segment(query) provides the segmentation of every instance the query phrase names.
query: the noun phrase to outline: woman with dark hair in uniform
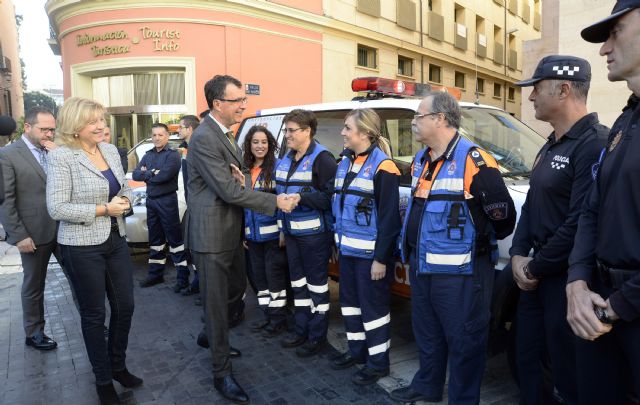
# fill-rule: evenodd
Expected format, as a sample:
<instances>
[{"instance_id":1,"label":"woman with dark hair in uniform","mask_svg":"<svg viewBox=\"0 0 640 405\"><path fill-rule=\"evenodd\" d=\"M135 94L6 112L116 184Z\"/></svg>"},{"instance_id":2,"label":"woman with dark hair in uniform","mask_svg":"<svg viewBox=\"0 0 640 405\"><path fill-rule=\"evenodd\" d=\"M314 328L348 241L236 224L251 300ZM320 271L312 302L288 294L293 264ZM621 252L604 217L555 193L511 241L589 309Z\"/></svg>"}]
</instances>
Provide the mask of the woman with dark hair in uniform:
<instances>
[{"instance_id":1,"label":"woman with dark hair in uniform","mask_svg":"<svg viewBox=\"0 0 640 405\"><path fill-rule=\"evenodd\" d=\"M245 245L249 252L252 278L255 285L259 306L265 317L252 325L252 330L264 330L265 336L270 337L278 335L286 329L286 306L287 302L286 285L286 257L284 249L284 237L279 230L277 222L277 215L268 216L245 208ZM254 126L248 131L243 144L243 153L244 166L250 169L250 186L255 190L274 193L276 185L275 176L277 145L275 138L265 126Z\"/></svg>"}]
</instances>

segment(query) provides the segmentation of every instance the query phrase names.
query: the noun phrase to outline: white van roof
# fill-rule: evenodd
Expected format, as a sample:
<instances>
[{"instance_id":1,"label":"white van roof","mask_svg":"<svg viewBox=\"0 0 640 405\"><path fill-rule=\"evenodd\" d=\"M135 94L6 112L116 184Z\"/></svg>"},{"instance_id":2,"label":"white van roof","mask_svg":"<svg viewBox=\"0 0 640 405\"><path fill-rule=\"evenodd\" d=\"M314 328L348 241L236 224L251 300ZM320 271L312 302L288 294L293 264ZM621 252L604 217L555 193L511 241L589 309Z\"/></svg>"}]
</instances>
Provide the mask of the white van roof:
<instances>
[{"instance_id":1,"label":"white van roof","mask_svg":"<svg viewBox=\"0 0 640 405\"><path fill-rule=\"evenodd\" d=\"M385 109L386 108L407 108L416 111L421 100L417 98L385 98L381 99L366 99L350 101L332 102L313 104L273 108L260 110L256 112L256 116L262 116L287 113L294 109L302 109L314 111L349 110L360 108ZM464 108L485 108L499 110L499 108L493 106L464 102L460 102L460 106Z\"/></svg>"}]
</instances>

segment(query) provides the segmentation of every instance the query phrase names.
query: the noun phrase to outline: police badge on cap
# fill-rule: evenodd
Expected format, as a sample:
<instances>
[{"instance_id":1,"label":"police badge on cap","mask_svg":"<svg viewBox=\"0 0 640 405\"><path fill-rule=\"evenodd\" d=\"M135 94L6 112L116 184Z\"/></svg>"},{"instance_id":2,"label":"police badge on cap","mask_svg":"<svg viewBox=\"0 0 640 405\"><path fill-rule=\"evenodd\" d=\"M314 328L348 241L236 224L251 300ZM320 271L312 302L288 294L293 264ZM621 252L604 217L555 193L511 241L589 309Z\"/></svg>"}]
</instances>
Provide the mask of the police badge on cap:
<instances>
[{"instance_id":1,"label":"police badge on cap","mask_svg":"<svg viewBox=\"0 0 640 405\"><path fill-rule=\"evenodd\" d=\"M587 27L582 30L581 33L582 38L587 41L593 43L600 43L604 42L608 39L610 32L618 18L635 9L636 8L640 8L640 0L620 0L616 2L610 16Z\"/></svg>"},{"instance_id":2,"label":"police badge on cap","mask_svg":"<svg viewBox=\"0 0 640 405\"><path fill-rule=\"evenodd\" d=\"M563 55L551 55L543 58L537 66L532 78L516 82L515 85L521 87L532 86L539 81L548 79L555 80L566 80L582 82L589 82L591 78L591 68L588 61L579 57Z\"/></svg>"}]
</instances>

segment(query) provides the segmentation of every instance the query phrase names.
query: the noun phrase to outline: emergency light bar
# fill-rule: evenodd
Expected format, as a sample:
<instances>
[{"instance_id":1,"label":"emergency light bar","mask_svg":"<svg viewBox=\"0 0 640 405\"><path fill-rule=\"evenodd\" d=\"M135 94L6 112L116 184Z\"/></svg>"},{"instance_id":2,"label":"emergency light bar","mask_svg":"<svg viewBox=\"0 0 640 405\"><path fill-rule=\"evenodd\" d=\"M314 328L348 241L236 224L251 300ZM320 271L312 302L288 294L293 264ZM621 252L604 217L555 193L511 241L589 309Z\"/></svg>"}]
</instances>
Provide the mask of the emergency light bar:
<instances>
[{"instance_id":1,"label":"emergency light bar","mask_svg":"<svg viewBox=\"0 0 640 405\"><path fill-rule=\"evenodd\" d=\"M415 83L377 77L360 77L352 80L351 89L355 92L367 92L393 96L420 97L424 97L427 93L435 91L441 91L448 92L458 100L461 100L461 91L455 88L451 88L444 86L434 86L427 84Z\"/></svg>"}]
</instances>

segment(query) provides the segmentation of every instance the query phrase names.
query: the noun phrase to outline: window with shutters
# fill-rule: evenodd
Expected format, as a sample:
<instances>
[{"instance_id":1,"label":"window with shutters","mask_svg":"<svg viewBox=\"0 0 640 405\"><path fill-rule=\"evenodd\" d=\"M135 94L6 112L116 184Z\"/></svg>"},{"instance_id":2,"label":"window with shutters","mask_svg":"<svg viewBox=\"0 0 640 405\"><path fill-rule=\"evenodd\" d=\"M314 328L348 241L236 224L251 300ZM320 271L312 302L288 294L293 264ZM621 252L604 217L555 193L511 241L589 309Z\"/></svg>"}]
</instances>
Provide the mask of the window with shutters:
<instances>
[{"instance_id":1,"label":"window with shutters","mask_svg":"<svg viewBox=\"0 0 640 405\"><path fill-rule=\"evenodd\" d=\"M357 62L358 66L370 68L375 69L377 68L377 49L373 48L362 45L358 45L357 54Z\"/></svg>"}]
</instances>

